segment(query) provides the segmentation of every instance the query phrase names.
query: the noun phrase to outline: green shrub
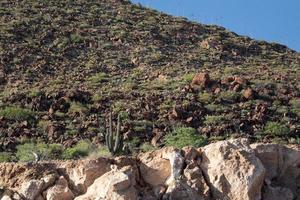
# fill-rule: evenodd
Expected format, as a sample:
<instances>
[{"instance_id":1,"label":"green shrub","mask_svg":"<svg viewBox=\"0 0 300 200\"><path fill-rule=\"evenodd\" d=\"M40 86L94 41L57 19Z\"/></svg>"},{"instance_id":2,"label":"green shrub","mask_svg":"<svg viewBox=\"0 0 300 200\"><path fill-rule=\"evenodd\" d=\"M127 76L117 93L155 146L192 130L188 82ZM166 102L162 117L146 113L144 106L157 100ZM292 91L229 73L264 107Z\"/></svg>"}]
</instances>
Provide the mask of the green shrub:
<instances>
[{"instance_id":1,"label":"green shrub","mask_svg":"<svg viewBox=\"0 0 300 200\"><path fill-rule=\"evenodd\" d=\"M107 146L105 145L101 145L99 146L89 154L89 158L93 158L106 157L110 157L111 155L111 154Z\"/></svg>"},{"instance_id":2,"label":"green shrub","mask_svg":"<svg viewBox=\"0 0 300 200\"><path fill-rule=\"evenodd\" d=\"M6 107L1 109L0 112L0 116L1 116L8 119L13 120L21 121L28 120L32 120L34 117L34 112L31 111L31 110L18 107L14 107L10 106L11 107Z\"/></svg>"},{"instance_id":3,"label":"green shrub","mask_svg":"<svg viewBox=\"0 0 300 200\"><path fill-rule=\"evenodd\" d=\"M195 75L195 73L187 73L189 74L185 74L182 78L183 81L188 83L192 82L193 79Z\"/></svg>"},{"instance_id":4,"label":"green shrub","mask_svg":"<svg viewBox=\"0 0 300 200\"><path fill-rule=\"evenodd\" d=\"M108 75L105 73L99 72L101 73L98 73L92 76L88 79L92 84L97 85L103 82L107 82L109 79Z\"/></svg>"},{"instance_id":5,"label":"green shrub","mask_svg":"<svg viewBox=\"0 0 300 200\"><path fill-rule=\"evenodd\" d=\"M77 114L75 113L83 114L88 112L88 108L87 106L82 104L83 103L75 102L71 102L70 109L69 107L68 113L71 114Z\"/></svg>"},{"instance_id":6,"label":"green shrub","mask_svg":"<svg viewBox=\"0 0 300 200\"><path fill-rule=\"evenodd\" d=\"M219 94L219 98L220 98L224 100L231 101L235 101L239 98L240 94L234 91L223 91Z\"/></svg>"},{"instance_id":7,"label":"green shrub","mask_svg":"<svg viewBox=\"0 0 300 200\"><path fill-rule=\"evenodd\" d=\"M146 152L155 150L156 148L152 145L150 143L146 142L147 143L144 143L139 147L142 152Z\"/></svg>"},{"instance_id":8,"label":"green shrub","mask_svg":"<svg viewBox=\"0 0 300 200\"><path fill-rule=\"evenodd\" d=\"M264 134L276 136L280 136L287 135L289 132L290 131L288 127L281 123L275 122L267 122L267 123L264 128L263 131Z\"/></svg>"},{"instance_id":9,"label":"green shrub","mask_svg":"<svg viewBox=\"0 0 300 200\"><path fill-rule=\"evenodd\" d=\"M200 147L201 146L205 145L207 142L206 138L203 137L196 134L196 130L194 128L188 127L180 127L182 128L177 128L170 134L166 135L165 140L165 144L168 146L173 146L178 148L182 148L186 146Z\"/></svg>"},{"instance_id":10,"label":"green shrub","mask_svg":"<svg viewBox=\"0 0 300 200\"><path fill-rule=\"evenodd\" d=\"M203 92L199 94L198 97L199 102L204 103L211 103L213 100L213 95L209 93L205 92Z\"/></svg>"},{"instance_id":11,"label":"green shrub","mask_svg":"<svg viewBox=\"0 0 300 200\"><path fill-rule=\"evenodd\" d=\"M32 143L28 143L22 144L17 146L17 151L16 156L19 161L25 161L23 162L34 161L35 159L33 152L39 155L41 160L45 160L58 159L60 158L62 151L62 146L59 144L52 144L38 143L34 143L30 142Z\"/></svg>"},{"instance_id":12,"label":"green shrub","mask_svg":"<svg viewBox=\"0 0 300 200\"><path fill-rule=\"evenodd\" d=\"M296 115L299 117L300 117L300 99L293 99L289 101L289 105L290 104L292 108L291 111Z\"/></svg>"},{"instance_id":13,"label":"green shrub","mask_svg":"<svg viewBox=\"0 0 300 200\"><path fill-rule=\"evenodd\" d=\"M72 147L65 149L62 155L63 159L77 159L79 158L88 156L93 150L94 149L90 141L84 140L83 140L79 142L73 147Z\"/></svg>"},{"instance_id":14,"label":"green shrub","mask_svg":"<svg viewBox=\"0 0 300 200\"><path fill-rule=\"evenodd\" d=\"M0 162L8 162L12 161L12 153L6 152L0 152Z\"/></svg>"},{"instance_id":15,"label":"green shrub","mask_svg":"<svg viewBox=\"0 0 300 200\"><path fill-rule=\"evenodd\" d=\"M210 115L209 117L209 115L205 117L205 121L203 122L207 125L211 125L209 126L214 125L218 125L225 121L227 119L222 115Z\"/></svg>"}]
</instances>

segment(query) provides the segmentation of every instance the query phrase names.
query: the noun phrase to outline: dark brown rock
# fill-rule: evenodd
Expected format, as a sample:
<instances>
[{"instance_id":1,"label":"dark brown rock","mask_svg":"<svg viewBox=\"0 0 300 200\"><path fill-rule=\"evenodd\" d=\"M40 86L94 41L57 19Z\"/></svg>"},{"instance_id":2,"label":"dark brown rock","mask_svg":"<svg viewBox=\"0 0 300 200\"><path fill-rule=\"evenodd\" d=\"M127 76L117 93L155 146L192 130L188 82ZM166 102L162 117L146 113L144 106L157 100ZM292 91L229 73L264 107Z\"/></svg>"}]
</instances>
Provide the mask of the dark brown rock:
<instances>
[{"instance_id":1,"label":"dark brown rock","mask_svg":"<svg viewBox=\"0 0 300 200\"><path fill-rule=\"evenodd\" d=\"M198 85L203 87L207 87L209 84L211 80L210 81L210 77L208 73L199 73L195 75L192 81L193 86L194 85Z\"/></svg>"}]
</instances>

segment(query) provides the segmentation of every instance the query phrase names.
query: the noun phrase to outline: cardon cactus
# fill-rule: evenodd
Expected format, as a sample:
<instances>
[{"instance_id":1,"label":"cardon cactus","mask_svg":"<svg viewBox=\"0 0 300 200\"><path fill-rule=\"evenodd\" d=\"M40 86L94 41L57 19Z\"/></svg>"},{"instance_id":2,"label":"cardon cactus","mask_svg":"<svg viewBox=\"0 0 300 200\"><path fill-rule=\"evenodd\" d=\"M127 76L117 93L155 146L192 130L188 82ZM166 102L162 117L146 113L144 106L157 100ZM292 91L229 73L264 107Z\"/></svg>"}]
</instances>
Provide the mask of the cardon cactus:
<instances>
[{"instance_id":1,"label":"cardon cactus","mask_svg":"<svg viewBox=\"0 0 300 200\"><path fill-rule=\"evenodd\" d=\"M112 155L114 155L122 150L123 146L123 138L121 134L120 133L121 122L120 118L120 114L118 115L116 132L113 131L113 124L112 119L112 115L110 112L109 116L108 125L106 129L106 137L105 135L106 140L106 144L108 148Z\"/></svg>"}]
</instances>

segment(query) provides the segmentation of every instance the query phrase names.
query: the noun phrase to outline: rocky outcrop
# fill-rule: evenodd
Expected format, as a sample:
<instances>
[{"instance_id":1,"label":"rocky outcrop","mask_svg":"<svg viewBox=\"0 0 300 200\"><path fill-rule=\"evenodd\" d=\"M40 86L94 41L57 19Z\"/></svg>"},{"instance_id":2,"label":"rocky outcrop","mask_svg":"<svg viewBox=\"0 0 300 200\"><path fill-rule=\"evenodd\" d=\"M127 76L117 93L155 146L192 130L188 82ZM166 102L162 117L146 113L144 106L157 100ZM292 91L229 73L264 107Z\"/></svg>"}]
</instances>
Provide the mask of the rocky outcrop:
<instances>
[{"instance_id":1,"label":"rocky outcrop","mask_svg":"<svg viewBox=\"0 0 300 200\"><path fill-rule=\"evenodd\" d=\"M249 200L261 200L261 190L265 174L265 169L262 163L255 155L246 140L235 140L231 141L218 142L218 143L209 145L203 148L203 159L201 165L201 167L210 187L213 197L217 199L240 200L238 199Z\"/></svg>"},{"instance_id":2,"label":"rocky outcrop","mask_svg":"<svg viewBox=\"0 0 300 200\"><path fill-rule=\"evenodd\" d=\"M30 164L24 164L4 163L0 164L0 183L1 187L0 200L22 199L29 200L92 200L96 199L103 200L136 200L140 199L151 200L161 199L186 200L272 200L299 200L300 170L300 146L283 146L276 144L250 144L245 138L214 143L198 149L187 147L182 150L170 147L141 154L135 157L102 158L91 160L43 162Z\"/></svg>"}]
</instances>

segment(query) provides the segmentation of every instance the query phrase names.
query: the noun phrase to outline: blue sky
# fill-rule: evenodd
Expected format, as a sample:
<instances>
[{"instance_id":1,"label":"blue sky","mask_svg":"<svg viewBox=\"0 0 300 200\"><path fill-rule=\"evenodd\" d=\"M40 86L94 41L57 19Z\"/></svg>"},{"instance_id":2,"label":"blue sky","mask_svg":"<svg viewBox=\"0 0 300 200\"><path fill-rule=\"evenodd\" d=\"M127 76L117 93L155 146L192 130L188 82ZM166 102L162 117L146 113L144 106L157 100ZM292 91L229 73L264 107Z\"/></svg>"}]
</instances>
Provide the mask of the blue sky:
<instances>
[{"instance_id":1,"label":"blue sky","mask_svg":"<svg viewBox=\"0 0 300 200\"><path fill-rule=\"evenodd\" d=\"M200 22L206 24L214 24L222 26L241 35L246 35L259 40L264 40L272 42L277 42L286 45L295 50L300 51L300 0L131 0L135 3L140 3L145 6L153 8L173 15L186 17L191 20Z\"/></svg>"}]
</instances>

